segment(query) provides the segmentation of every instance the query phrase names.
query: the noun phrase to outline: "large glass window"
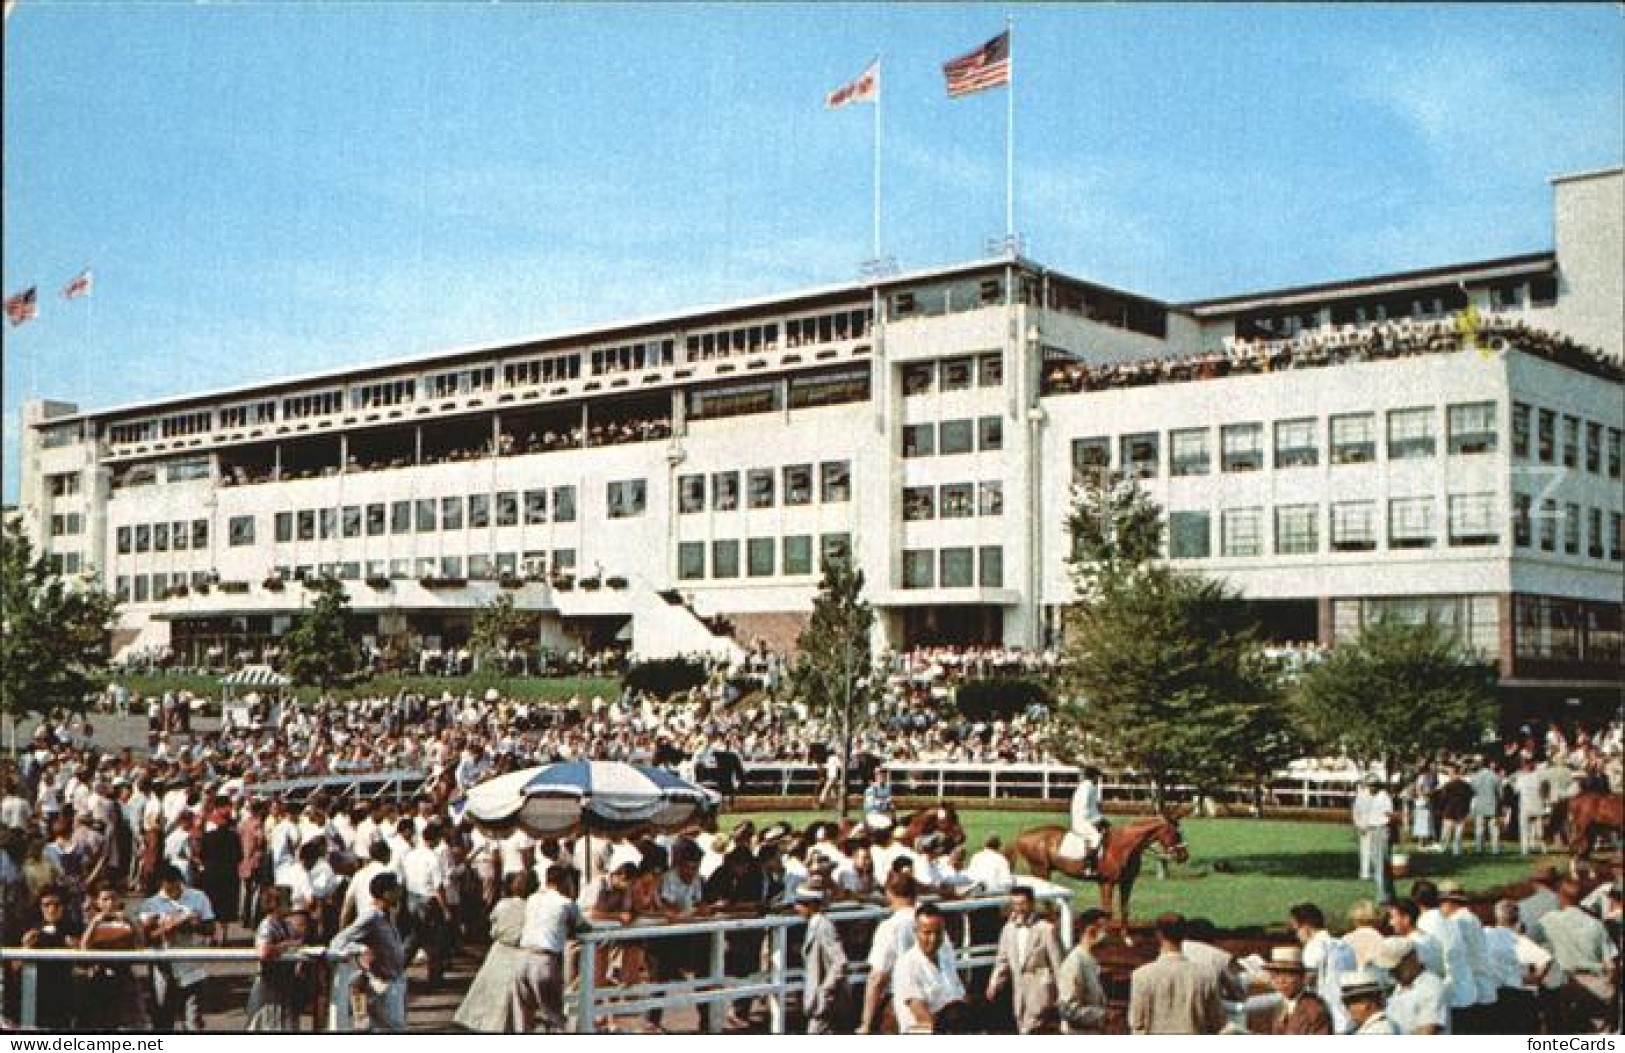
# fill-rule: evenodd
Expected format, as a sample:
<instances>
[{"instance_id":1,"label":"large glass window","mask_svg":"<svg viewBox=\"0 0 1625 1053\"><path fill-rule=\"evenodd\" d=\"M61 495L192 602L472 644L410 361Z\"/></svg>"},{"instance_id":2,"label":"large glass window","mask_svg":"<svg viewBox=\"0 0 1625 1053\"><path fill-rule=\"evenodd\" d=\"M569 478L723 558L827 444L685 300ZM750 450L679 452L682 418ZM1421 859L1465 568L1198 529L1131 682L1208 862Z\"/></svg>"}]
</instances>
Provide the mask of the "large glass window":
<instances>
[{"instance_id":1,"label":"large glass window","mask_svg":"<svg viewBox=\"0 0 1625 1053\"><path fill-rule=\"evenodd\" d=\"M983 546L979 548L980 585L985 588L1002 588L1004 584L1003 573L1002 546Z\"/></svg>"},{"instance_id":2,"label":"large glass window","mask_svg":"<svg viewBox=\"0 0 1625 1053\"><path fill-rule=\"evenodd\" d=\"M1585 426L1586 435L1585 448L1585 467L1588 473L1600 474L1602 461L1602 425L1594 422L1587 422Z\"/></svg>"},{"instance_id":3,"label":"large glass window","mask_svg":"<svg viewBox=\"0 0 1625 1053\"><path fill-rule=\"evenodd\" d=\"M928 394L933 388L935 367L929 363L917 363L904 366L902 373L904 396Z\"/></svg>"},{"instance_id":4,"label":"large glass window","mask_svg":"<svg viewBox=\"0 0 1625 1053\"><path fill-rule=\"evenodd\" d=\"M339 536L339 518L338 509L332 508L325 508L318 511L319 537L324 540L330 539Z\"/></svg>"},{"instance_id":5,"label":"large glass window","mask_svg":"<svg viewBox=\"0 0 1625 1053\"><path fill-rule=\"evenodd\" d=\"M1563 429L1562 464L1566 467L1577 467L1579 462L1580 428L1580 422L1578 418L1565 414L1562 419Z\"/></svg>"},{"instance_id":6,"label":"large glass window","mask_svg":"<svg viewBox=\"0 0 1625 1053\"><path fill-rule=\"evenodd\" d=\"M316 512L312 510L300 510L297 515L297 536L299 541L310 541L315 540L316 528Z\"/></svg>"},{"instance_id":7,"label":"large glass window","mask_svg":"<svg viewBox=\"0 0 1625 1053\"><path fill-rule=\"evenodd\" d=\"M1551 410L1540 409L1537 416L1537 456L1541 463L1554 463L1556 456L1556 412Z\"/></svg>"},{"instance_id":8,"label":"large glass window","mask_svg":"<svg viewBox=\"0 0 1625 1053\"><path fill-rule=\"evenodd\" d=\"M747 572L749 577L767 577L774 575L774 561L776 544L774 538L752 538L747 540Z\"/></svg>"},{"instance_id":9,"label":"large glass window","mask_svg":"<svg viewBox=\"0 0 1625 1053\"><path fill-rule=\"evenodd\" d=\"M180 521L172 524L171 532L174 548L178 551L188 550L190 540L189 523L185 521ZM71 513L67 518L67 525L75 535L79 532L78 524L79 516Z\"/></svg>"},{"instance_id":10,"label":"large glass window","mask_svg":"<svg viewBox=\"0 0 1625 1053\"><path fill-rule=\"evenodd\" d=\"M846 562L850 561L852 553L851 534L844 533L828 533L820 536L821 560L825 563Z\"/></svg>"},{"instance_id":11,"label":"large glass window","mask_svg":"<svg viewBox=\"0 0 1625 1053\"><path fill-rule=\"evenodd\" d=\"M1208 428L1175 430L1170 432L1170 475L1177 477L1209 474L1211 467L1210 432Z\"/></svg>"},{"instance_id":12,"label":"large glass window","mask_svg":"<svg viewBox=\"0 0 1625 1053\"><path fill-rule=\"evenodd\" d=\"M614 519L634 517L643 514L646 504L646 483L644 479L610 482L606 487L606 500L609 518ZM737 498L737 477L735 483L735 498Z\"/></svg>"},{"instance_id":13,"label":"large glass window","mask_svg":"<svg viewBox=\"0 0 1625 1053\"><path fill-rule=\"evenodd\" d=\"M1311 504L1279 505L1275 510L1275 550L1278 555L1298 555L1318 553L1319 506Z\"/></svg>"},{"instance_id":14,"label":"large glass window","mask_svg":"<svg viewBox=\"0 0 1625 1053\"><path fill-rule=\"evenodd\" d=\"M360 506L345 506L340 511L340 527L341 535L345 538L356 538L362 536L363 528L362 510Z\"/></svg>"},{"instance_id":15,"label":"large glass window","mask_svg":"<svg viewBox=\"0 0 1625 1053\"><path fill-rule=\"evenodd\" d=\"M192 549L199 550L206 548L208 544L209 524L208 519L197 519L192 522Z\"/></svg>"},{"instance_id":16,"label":"large glass window","mask_svg":"<svg viewBox=\"0 0 1625 1053\"><path fill-rule=\"evenodd\" d=\"M787 465L783 470L783 480L784 502L785 506L798 506L811 504L813 488L813 472L811 464Z\"/></svg>"},{"instance_id":17,"label":"large glass window","mask_svg":"<svg viewBox=\"0 0 1625 1053\"><path fill-rule=\"evenodd\" d=\"M413 510L411 501L398 501L392 503L390 533L395 534L403 534L410 533L412 529L412 516Z\"/></svg>"},{"instance_id":18,"label":"large glass window","mask_svg":"<svg viewBox=\"0 0 1625 1053\"><path fill-rule=\"evenodd\" d=\"M735 511L739 505L739 472L714 472L711 478L713 510L718 512Z\"/></svg>"},{"instance_id":19,"label":"large glass window","mask_svg":"<svg viewBox=\"0 0 1625 1053\"><path fill-rule=\"evenodd\" d=\"M1408 459L1432 456L1436 451L1436 437L1434 429L1434 410L1430 407L1388 411L1388 455L1391 460Z\"/></svg>"},{"instance_id":20,"label":"large glass window","mask_svg":"<svg viewBox=\"0 0 1625 1053\"><path fill-rule=\"evenodd\" d=\"M501 527L517 526L519 522L519 500L517 492L506 491L497 493L495 497L496 517L496 526Z\"/></svg>"},{"instance_id":21,"label":"large glass window","mask_svg":"<svg viewBox=\"0 0 1625 1053\"><path fill-rule=\"evenodd\" d=\"M903 457L912 458L931 456L934 452L934 426L930 424L907 425L903 429Z\"/></svg>"},{"instance_id":22,"label":"large glass window","mask_svg":"<svg viewBox=\"0 0 1625 1053\"><path fill-rule=\"evenodd\" d=\"M1221 551L1225 557L1249 557L1262 555L1262 509L1257 508L1228 509L1222 513L1221 526Z\"/></svg>"},{"instance_id":23,"label":"large glass window","mask_svg":"<svg viewBox=\"0 0 1625 1053\"><path fill-rule=\"evenodd\" d=\"M1434 503L1432 497L1411 497L1391 500L1389 504L1388 536L1390 549L1412 549L1432 547L1435 543L1436 529L1434 523Z\"/></svg>"},{"instance_id":24,"label":"large glass window","mask_svg":"<svg viewBox=\"0 0 1625 1053\"><path fill-rule=\"evenodd\" d=\"M1450 495L1448 499L1448 532L1450 545L1461 547L1493 545L1499 541L1494 496L1490 493Z\"/></svg>"},{"instance_id":25,"label":"large glass window","mask_svg":"<svg viewBox=\"0 0 1625 1053\"><path fill-rule=\"evenodd\" d=\"M134 527L134 549L137 554L146 553L151 550L152 540L152 532L150 524L139 524Z\"/></svg>"},{"instance_id":26,"label":"large glass window","mask_svg":"<svg viewBox=\"0 0 1625 1053\"><path fill-rule=\"evenodd\" d=\"M706 478L703 474L687 474L679 477L679 514L691 514L703 512L705 508Z\"/></svg>"},{"instance_id":27,"label":"large glass window","mask_svg":"<svg viewBox=\"0 0 1625 1053\"><path fill-rule=\"evenodd\" d=\"M1542 551L1555 552L1557 541L1557 531L1559 516L1556 500L1546 499L1541 502L1540 513L1540 547Z\"/></svg>"},{"instance_id":28,"label":"large glass window","mask_svg":"<svg viewBox=\"0 0 1625 1053\"><path fill-rule=\"evenodd\" d=\"M1109 470L1111 462L1111 440L1106 437L1075 438L1072 442L1072 460L1075 476L1081 477L1089 473Z\"/></svg>"},{"instance_id":29,"label":"large glass window","mask_svg":"<svg viewBox=\"0 0 1625 1053\"><path fill-rule=\"evenodd\" d=\"M992 451L1002 449L1002 417L996 416L986 416L978 419L978 446L981 451Z\"/></svg>"},{"instance_id":30,"label":"large glass window","mask_svg":"<svg viewBox=\"0 0 1625 1053\"><path fill-rule=\"evenodd\" d=\"M1373 461L1376 455L1375 416L1369 413L1334 415L1330 419L1331 460L1333 464L1367 463Z\"/></svg>"},{"instance_id":31,"label":"large glass window","mask_svg":"<svg viewBox=\"0 0 1625 1053\"><path fill-rule=\"evenodd\" d=\"M537 525L544 524L547 520L547 493L545 489L524 491L524 521L526 525Z\"/></svg>"},{"instance_id":32,"label":"large glass window","mask_svg":"<svg viewBox=\"0 0 1625 1053\"><path fill-rule=\"evenodd\" d=\"M1001 516L1003 509L1002 482L997 480L981 482L978 489L979 499L978 514L982 516Z\"/></svg>"},{"instance_id":33,"label":"large glass window","mask_svg":"<svg viewBox=\"0 0 1625 1053\"><path fill-rule=\"evenodd\" d=\"M130 554L132 547L132 533L131 526L119 526L116 533L118 554ZM281 515L287 514L283 512L278 518L279 525L281 523ZM288 540L279 536L277 540Z\"/></svg>"},{"instance_id":34,"label":"large glass window","mask_svg":"<svg viewBox=\"0 0 1625 1053\"><path fill-rule=\"evenodd\" d=\"M906 521L920 521L933 519L935 515L935 490L931 485L913 487L905 487L903 493L903 516Z\"/></svg>"},{"instance_id":35,"label":"large glass window","mask_svg":"<svg viewBox=\"0 0 1625 1053\"><path fill-rule=\"evenodd\" d=\"M169 523L160 523L153 526L153 552L167 552L169 548ZM234 537L232 544L238 544Z\"/></svg>"},{"instance_id":36,"label":"large glass window","mask_svg":"<svg viewBox=\"0 0 1625 1053\"><path fill-rule=\"evenodd\" d=\"M228 524L228 536L230 547L240 547L255 544L255 516L244 516L230 517Z\"/></svg>"},{"instance_id":37,"label":"large glass window","mask_svg":"<svg viewBox=\"0 0 1625 1053\"><path fill-rule=\"evenodd\" d=\"M713 540L712 547L712 577L717 579L728 578L737 578L739 574L739 542L735 539Z\"/></svg>"},{"instance_id":38,"label":"large glass window","mask_svg":"<svg viewBox=\"0 0 1625 1053\"><path fill-rule=\"evenodd\" d=\"M678 546L678 575L680 580L699 580L705 577L705 544L701 542L681 542Z\"/></svg>"},{"instance_id":39,"label":"large glass window","mask_svg":"<svg viewBox=\"0 0 1625 1053\"><path fill-rule=\"evenodd\" d=\"M386 507L382 502L366 505L366 532L368 536L381 536L385 533L386 523ZM483 521L478 525L484 525Z\"/></svg>"},{"instance_id":40,"label":"large glass window","mask_svg":"<svg viewBox=\"0 0 1625 1053\"><path fill-rule=\"evenodd\" d=\"M469 495L468 502L468 524L471 529L477 529L488 528L490 521L490 495L482 494Z\"/></svg>"},{"instance_id":41,"label":"large glass window","mask_svg":"<svg viewBox=\"0 0 1625 1053\"><path fill-rule=\"evenodd\" d=\"M1001 386L1003 378L1002 355L999 351L983 353L978 357L979 387L994 387Z\"/></svg>"},{"instance_id":42,"label":"large glass window","mask_svg":"<svg viewBox=\"0 0 1625 1053\"><path fill-rule=\"evenodd\" d=\"M553 513L554 523L572 523L576 521L576 487L572 485L563 485L552 488Z\"/></svg>"},{"instance_id":43,"label":"large glass window","mask_svg":"<svg viewBox=\"0 0 1625 1053\"><path fill-rule=\"evenodd\" d=\"M939 498L940 517L944 519L971 518L975 510L974 497L974 485L969 483L947 484L940 487Z\"/></svg>"},{"instance_id":44,"label":"large glass window","mask_svg":"<svg viewBox=\"0 0 1625 1053\"><path fill-rule=\"evenodd\" d=\"M1610 479L1620 479L1622 475L1622 453L1625 453L1625 433L1621 429L1609 428L1607 432L1607 448L1606 452L1607 468L1607 474Z\"/></svg>"},{"instance_id":45,"label":"large glass window","mask_svg":"<svg viewBox=\"0 0 1625 1053\"><path fill-rule=\"evenodd\" d=\"M792 535L783 538L783 554L782 565L784 575L805 575L813 572L812 559L812 539L810 535Z\"/></svg>"},{"instance_id":46,"label":"large glass window","mask_svg":"<svg viewBox=\"0 0 1625 1053\"><path fill-rule=\"evenodd\" d=\"M1263 426L1259 422L1223 426L1221 430L1221 460L1223 472L1247 472L1261 470L1264 465L1263 440Z\"/></svg>"},{"instance_id":47,"label":"large glass window","mask_svg":"<svg viewBox=\"0 0 1625 1053\"><path fill-rule=\"evenodd\" d=\"M1455 455L1493 453L1497 445L1496 420L1496 405L1492 402L1475 403L1449 406L1447 410L1448 448L1450 453Z\"/></svg>"},{"instance_id":48,"label":"large glass window","mask_svg":"<svg viewBox=\"0 0 1625 1053\"><path fill-rule=\"evenodd\" d=\"M1313 418L1301 418L1275 422L1275 446L1274 465L1277 469L1312 467L1318 465L1318 422Z\"/></svg>"},{"instance_id":49,"label":"large glass window","mask_svg":"<svg viewBox=\"0 0 1625 1053\"><path fill-rule=\"evenodd\" d=\"M1602 559L1604 555L1603 518L1601 509L1593 507L1588 510L1587 554L1590 558Z\"/></svg>"},{"instance_id":50,"label":"large glass window","mask_svg":"<svg viewBox=\"0 0 1625 1053\"><path fill-rule=\"evenodd\" d=\"M945 588L962 588L974 586L974 550L969 547L951 547L940 550L940 585Z\"/></svg>"},{"instance_id":51,"label":"large glass window","mask_svg":"<svg viewBox=\"0 0 1625 1053\"><path fill-rule=\"evenodd\" d=\"M1512 439L1512 452L1515 457L1524 459L1528 458L1530 450L1531 407L1522 403L1513 403L1511 417Z\"/></svg>"},{"instance_id":52,"label":"large glass window","mask_svg":"<svg viewBox=\"0 0 1625 1053\"><path fill-rule=\"evenodd\" d=\"M1565 504L1563 520L1564 553L1570 555L1579 555L1581 546L1581 510L1579 504L1570 502Z\"/></svg>"},{"instance_id":53,"label":"large glass window","mask_svg":"<svg viewBox=\"0 0 1625 1053\"><path fill-rule=\"evenodd\" d=\"M1528 547L1533 544L1532 527L1532 499L1528 494L1516 493L1513 496L1512 525L1514 544L1519 547Z\"/></svg>"},{"instance_id":54,"label":"large glass window","mask_svg":"<svg viewBox=\"0 0 1625 1053\"><path fill-rule=\"evenodd\" d=\"M437 502L432 498L415 500L415 526L418 533L432 532L437 529Z\"/></svg>"},{"instance_id":55,"label":"large glass window","mask_svg":"<svg viewBox=\"0 0 1625 1053\"><path fill-rule=\"evenodd\" d=\"M775 502L775 472L771 469L751 469L747 476L747 494L748 504L751 509L772 508Z\"/></svg>"},{"instance_id":56,"label":"large glass window","mask_svg":"<svg viewBox=\"0 0 1625 1053\"><path fill-rule=\"evenodd\" d=\"M828 461L820 464L821 502L826 503L843 503L851 500L851 470L849 461Z\"/></svg>"},{"instance_id":57,"label":"large glass window","mask_svg":"<svg viewBox=\"0 0 1625 1053\"><path fill-rule=\"evenodd\" d=\"M903 588L908 589L922 589L934 587L935 551L928 549L920 550L905 550L903 554Z\"/></svg>"},{"instance_id":58,"label":"large glass window","mask_svg":"<svg viewBox=\"0 0 1625 1053\"><path fill-rule=\"evenodd\" d=\"M1376 549L1375 514L1375 503L1370 501L1337 502L1331 505L1331 549L1338 552L1369 551Z\"/></svg>"},{"instance_id":59,"label":"large glass window","mask_svg":"<svg viewBox=\"0 0 1625 1053\"><path fill-rule=\"evenodd\" d=\"M1176 559L1208 558L1211 554L1211 516L1207 511L1186 511L1170 513L1170 557Z\"/></svg>"},{"instance_id":60,"label":"large glass window","mask_svg":"<svg viewBox=\"0 0 1625 1053\"><path fill-rule=\"evenodd\" d=\"M441 498L441 516L442 528L449 531L462 529L464 521L463 508L463 500L461 496Z\"/></svg>"},{"instance_id":61,"label":"large glass window","mask_svg":"<svg viewBox=\"0 0 1625 1053\"><path fill-rule=\"evenodd\" d=\"M974 432L972 420L961 420L943 421L939 426L939 451L941 455L953 455L969 453L973 451Z\"/></svg>"},{"instance_id":62,"label":"large glass window","mask_svg":"<svg viewBox=\"0 0 1625 1053\"><path fill-rule=\"evenodd\" d=\"M967 357L944 360L941 364L940 386L943 392L967 390L971 387L974 368L974 359Z\"/></svg>"},{"instance_id":63,"label":"large glass window","mask_svg":"<svg viewBox=\"0 0 1625 1053\"><path fill-rule=\"evenodd\" d=\"M1140 478L1150 478L1158 475L1159 459L1159 435L1153 432L1124 435L1120 439L1120 462L1125 473Z\"/></svg>"}]
</instances>

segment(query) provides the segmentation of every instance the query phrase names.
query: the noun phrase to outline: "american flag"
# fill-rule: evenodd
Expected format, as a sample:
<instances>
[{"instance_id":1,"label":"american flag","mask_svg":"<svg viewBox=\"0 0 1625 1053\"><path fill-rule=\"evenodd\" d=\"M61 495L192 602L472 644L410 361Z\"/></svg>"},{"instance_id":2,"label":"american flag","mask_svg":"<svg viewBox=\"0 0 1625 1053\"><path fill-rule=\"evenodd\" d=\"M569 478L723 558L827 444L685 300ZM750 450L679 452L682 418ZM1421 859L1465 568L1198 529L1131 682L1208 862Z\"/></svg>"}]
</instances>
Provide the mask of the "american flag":
<instances>
[{"instance_id":1,"label":"american flag","mask_svg":"<svg viewBox=\"0 0 1625 1053\"><path fill-rule=\"evenodd\" d=\"M5 300L4 306L5 314L13 326L18 326L36 318L38 313L37 302L37 287L30 288Z\"/></svg>"},{"instance_id":2,"label":"american flag","mask_svg":"<svg viewBox=\"0 0 1625 1053\"><path fill-rule=\"evenodd\" d=\"M869 65L856 79L828 94L826 98L826 109L836 109L852 103L863 101L873 101L878 98L879 82L879 64L878 60Z\"/></svg>"},{"instance_id":3,"label":"american flag","mask_svg":"<svg viewBox=\"0 0 1625 1053\"><path fill-rule=\"evenodd\" d=\"M81 272L63 288L61 294L64 299L72 299L91 295L93 286L93 278L91 270L87 268Z\"/></svg>"},{"instance_id":4,"label":"american flag","mask_svg":"<svg viewBox=\"0 0 1625 1053\"><path fill-rule=\"evenodd\" d=\"M1006 84L1010 82L1010 31L1006 30L976 50L946 63L943 67L949 97L954 98Z\"/></svg>"}]
</instances>

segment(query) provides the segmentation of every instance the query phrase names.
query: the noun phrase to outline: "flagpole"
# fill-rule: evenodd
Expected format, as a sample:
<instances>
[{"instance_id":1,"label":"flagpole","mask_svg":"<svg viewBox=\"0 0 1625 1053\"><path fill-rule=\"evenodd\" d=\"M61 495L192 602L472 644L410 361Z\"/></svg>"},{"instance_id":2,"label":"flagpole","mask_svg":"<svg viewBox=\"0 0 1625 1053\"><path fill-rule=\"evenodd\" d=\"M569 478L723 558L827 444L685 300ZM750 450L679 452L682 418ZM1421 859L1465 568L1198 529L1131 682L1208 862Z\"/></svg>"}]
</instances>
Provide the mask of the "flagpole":
<instances>
[{"instance_id":1,"label":"flagpole","mask_svg":"<svg viewBox=\"0 0 1625 1053\"><path fill-rule=\"evenodd\" d=\"M1014 97L1016 80L1015 75L1013 26L1013 16L1007 15L1007 38L1009 70L1009 84L1007 90L1007 149L1006 153L1007 171L1007 251L1015 254L1014 187L1014 122L1015 108Z\"/></svg>"},{"instance_id":2,"label":"flagpole","mask_svg":"<svg viewBox=\"0 0 1625 1053\"><path fill-rule=\"evenodd\" d=\"M882 196L881 167L882 120L881 112L883 91L880 65L881 57L878 53L875 59L876 81L876 89L874 111L874 172L873 259L877 261L881 258L881 218Z\"/></svg>"}]
</instances>

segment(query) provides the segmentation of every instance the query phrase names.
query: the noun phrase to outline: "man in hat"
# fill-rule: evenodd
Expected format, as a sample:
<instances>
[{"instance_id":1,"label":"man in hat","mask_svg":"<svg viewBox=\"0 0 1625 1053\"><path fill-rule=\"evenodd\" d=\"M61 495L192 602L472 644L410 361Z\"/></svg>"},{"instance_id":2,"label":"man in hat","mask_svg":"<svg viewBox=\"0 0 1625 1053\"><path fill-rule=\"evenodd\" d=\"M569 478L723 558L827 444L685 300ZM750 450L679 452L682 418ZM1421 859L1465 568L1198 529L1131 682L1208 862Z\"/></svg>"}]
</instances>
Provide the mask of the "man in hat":
<instances>
[{"instance_id":1,"label":"man in hat","mask_svg":"<svg viewBox=\"0 0 1625 1053\"><path fill-rule=\"evenodd\" d=\"M1464 889L1458 882L1447 880L1439 885L1440 910L1445 919L1456 925L1469 968L1473 975L1476 996L1475 1003L1458 1014L1456 1032L1460 1034L1484 1034L1495 1033L1490 1025L1497 1019L1495 1010L1499 986L1491 965L1488 946L1482 923L1469 907L1469 899Z\"/></svg>"},{"instance_id":2,"label":"man in hat","mask_svg":"<svg viewBox=\"0 0 1625 1053\"><path fill-rule=\"evenodd\" d=\"M1399 1035L1400 1031L1386 1014L1383 990L1376 976L1369 970L1361 969L1346 977L1343 989L1343 1001L1354 1026L1353 1035Z\"/></svg>"},{"instance_id":3,"label":"man in hat","mask_svg":"<svg viewBox=\"0 0 1625 1053\"><path fill-rule=\"evenodd\" d=\"M1012 1011L1021 1035L1052 1031L1057 1022L1058 987L1057 980L1065 957L1052 922L1037 916L1035 896L1030 886L1018 885L1011 892L1009 917L1000 935L995 965L987 987L986 1000L994 1003L1007 985L1011 992Z\"/></svg>"},{"instance_id":4,"label":"man in hat","mask_svg":"<svg viewBox=\"0 0 1625 1053\"><path fill-rule=\"evenodd\" d=\"M1394 810L1392 799L1375 773L1367 775L1355 798L1352 813L1352 819L1359 842L1360 878L1373 878L1376 886L1376 895L1379 900L1388 897L1387 855L1390 826Z\"/></svg>"},{"instance_id":5,"label":"man in hat","mask_svg":"<svg viewBox=\"0 0 1625 1053\"><path fill-rule=\"evenodd\" d=\"M1332 1015L1325 1001L1316 993L1306 990L1308 970L1304 963L1302 948L1295 946L1280 946L1271 949L1269 960L1264 965L1271 985L1283 1000L1280 1010L1271 1023L1271 1033L1277 1035L1329 1035L1334 1033Z\"/></svg>"},{"instance_id":6,"label":"man in hat","mask_svg":"<svg viewBox=\"0 0 1625 1053\"><path fill-rule=\"evenodd\" d=\"M1082 863L1086 877L1091 877L1097 873L1099 852L1104 836L1102 829L1104 818L1102 808L1099 769L1091 765L1080 767L1080 782L1072 797L1070 807L1070 836L1065 840L1083 848ZM1065 842L1062 853L1067 854Z\"/></svg>"},{"instance_id":7,"label":"man in hat","mask_svg":"<svg viewBox=\"0 0 1625 1053\"><path fill-rule=\"evenodd\" d=\"M801 887L794 894L794 908L807 924L802 946L805 975L802 996L803 1013L807 1018L807 1034L835 1034L844 1020L850 999L846 979L848 960L834 925L822 911L827 898L821 889Z\"/></svg>"},{"instance_id":8,"label":"man in hat","mask_svg":"<svg viewBox=\"0 0 1625 1053\"><path fill-rule=\"evenodd\" d=\"M1375 966L1386 971L1396 984L1387 1004L1387 1014L1401 1034L1414 1035L1448 1034L1450 1030L1450 1006L1443 980L1437 975L1423 968L1411 941L1407 937L1397 936L1386 939L1374 959Z\"/></svg>"}]
</instances>

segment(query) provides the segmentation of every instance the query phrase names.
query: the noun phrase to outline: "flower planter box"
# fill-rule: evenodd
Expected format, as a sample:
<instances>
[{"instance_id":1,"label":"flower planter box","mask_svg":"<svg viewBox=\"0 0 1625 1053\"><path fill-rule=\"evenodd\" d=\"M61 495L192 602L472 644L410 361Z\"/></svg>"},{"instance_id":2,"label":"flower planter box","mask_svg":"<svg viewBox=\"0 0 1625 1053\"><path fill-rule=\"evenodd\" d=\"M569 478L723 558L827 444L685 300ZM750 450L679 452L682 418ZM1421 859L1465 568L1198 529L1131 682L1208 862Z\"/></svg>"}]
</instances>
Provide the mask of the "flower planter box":
<instances>
[{"instance_id":1,"label":"flower planter box","mask_svg":"<svg viewBox=\"0 0 1625 1053\"><path fill-rule=\"evenodd\" d=\"M366 584L373 589L381 591L389 589L391 585L390 579L386 577L370 577L366 579Z\"/></svg>"},{"instance_id":2,"label":"flower planter box","mask_svg":"<svg viewBox=\"0 0 1625 1053\"><path fill-rule=\"evenodd\" d=\"M626 589L628 585L627 579L619 576L607 578L605 585L608 589L620 591Z\"/></svg>"},{"instance_id":3,"label":"flower planter box","mask_svg":"<svg viewBox=\"0 0 1625 1053\"><path fill-rule=\"evenodd\" d=\"M262 587L265 591L272 592L279 592L283 591L285 584L282 578L266 578L262 583ZM224 582L221 586L222 591L227 591Z\"/></svg>"},{"instance_id":4,"label":"flower planter box","mask_svg":"<svg viewBox=\"0 0 1625 1053\"><path fill-rule=\"evenodd\" d=\"M467 578L425 578L420 580L420 584L425 588L433 590L438 589L459 589L467 586Z\"/></svg>"}]
</instances>

